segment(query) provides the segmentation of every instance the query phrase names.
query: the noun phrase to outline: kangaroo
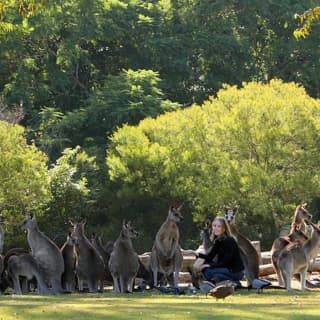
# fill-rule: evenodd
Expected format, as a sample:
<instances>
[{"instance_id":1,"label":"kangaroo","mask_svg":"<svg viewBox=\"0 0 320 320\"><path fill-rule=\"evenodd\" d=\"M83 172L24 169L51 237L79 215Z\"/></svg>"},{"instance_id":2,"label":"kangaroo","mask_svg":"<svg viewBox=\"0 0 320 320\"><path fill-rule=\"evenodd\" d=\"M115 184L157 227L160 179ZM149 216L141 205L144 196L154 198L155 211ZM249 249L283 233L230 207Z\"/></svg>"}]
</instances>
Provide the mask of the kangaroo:
<instances>
[{"instance_id":1,"label":"kangaroo","mask_svg":"<svg viewBox=\"0 0 320 320\"><path fill-rule=\"evenodd\" d=\"M75 241L72 237L70 231L65 242L60 249L61 252L63 257L64 263L64 271L62 275L62 289L68 292L74 292L75 290L75 266L76 258L74 252L74 247Z\"/></svg>"},{"instance_id":2,"label":"kangaroo","mask_svg":"<svg viewBox=\"0 0 320 320\"><path fill-rule=\"evenodd\" d=\"M300 229L302 232L307 233L308 229L305 222L306 220L307 222L311 221L312 216L308 211L306 208L307 204L305 203L297 206L295 210L293 219L292 226L296 228L296 229Z\"/></svg>"},{"instance_id":3,"label":"kangaroo","mask_svg":"<svg viewBox=\"0 0 320 320\"><path fill-rule=\"evenodd\" d=\"M91 238L91 243L93 246L95 248L102 258L104 262L105 268L105 280L112 282L113 280L113 279L108 266L111 252L107 252L102 245L100 237L94 233Z\"/></svg>"},{"instance_id":4,"label":"kangaroo","mask_svg":"<svg viewBox=\"0 0 320 320\"><path fill-rule=\"evenodd\" d=\"M180 210L181 210L181 206L177 208L172 206L169 209L167 218L161 226L156 235L154 245L153 244L150 260L150 266L153 272L154 287L157 287L158 281L158 272L164 275L167 279L174 274L174 286L178 286L179 274L182 265L183 259L179 242L180 236L179 229L177 223L183 220Z\"/></svg>"},{"instance_id":5,"label":"kangaroo","mask_svg":"<svg viewBox=\"0 0 320 320\"><path fill-rule=\"evenodd\" d=\"M233 208L224 207L225 215L227 221L230 227L230 232L231 230L232 235L236 240L239 246L241 255L245 269L245 274L247 281L249 289L252 287L252 281L259 278L259 256L256 250L249 239L248 239L239 232L235 226L235 217L238 211L238 205Z\"/></svg>"},{"instance_id":6,"label":"kangaroo","mask_svg":"<svg viewBox=\"0 0 320 320\"><path fill-rule=\"evenodd\" d=\"M92 245L86 236L84 231L84 227L86 223L86 219L82 221L77 223L70 222L73 226L73 230L71 235L75 241L75 246L76 266L75 264L76 274L78 279L79 291L83 291L83 282L87 280L90 293L97 292L99 286L99 291L103 292L104 288L104 272L105 268L104 263L102 258L95 248Z\"/></svg>"},{"instance_id":7,"label":"kangaroo","mask_svg":"<svg viewBox=\"0 0 320 320\"><path fill-rule=\"evenodd\" d=\"M300 274L300 284L301 290L305 290L306 284L306 274L308 267L310 259L316 255L318 251L320 242L320 230L315 224L310 221L309 223L311 224L313 228L311 238L307 240L303 245L295 244L286 246L280 253L278 259L277 263L279 267L285 286L288 291L292 291L291 283L291 279L294 274Z\"/></svg>"},{"instance_id":8,"label":"kangaroo","mask_svg":"<svg viewBox=\"0 0 320 320\"><path fill-rule=\"evenodd\" d=\"M283 281L278 264L278 259L281 252L286 246L294 244L301 244L305 243L308 239L304 232L301 231L301 229L297 229L295 224L292 224L291 229L288 235L286 236L279 237L275 239L272 245L271 252L271 259L272 263L277 275L279 286L283 286L284 285Z\"/></svg>"},{"instance_id":9,"label":"kangaroo","mask_svg":"<svg viewBox=\"0 0 320 320\"><path fill-rule=\"evenodd\" d=\"M208 217L200 227L199 225L200 233L200 237L202 241L202 243L195 252L200 252L206 254L209 252L213 244L212 239L212 225L213 219L209 218ZM193 286L199 289L201 277L200 266L204 263L204 259L200 258L197 258L191 267L188 268L189 273L191 274Z\"/></svg>"},{"instance_id":10,"label":"kangaroo","mask_svg":"<svg viewBox=\"0 0 320 320\"><path fill-rule=\"evenodd\" d=\"M27 230L27 238L29 245L31 249L31 254L38 264L44 275L46 280L51 288L53 294L57 294L62 292L61 281L61 277L64 270L64 263L62 255L59 249L56 244L43 233L39 229L35 218L31 213L20 225L21 230Z\"/></svg>"},{"instance_id":11,"label":"kangaroo","mask_svg":"<svg viewBox=\"0 0 320 320\"><path fill-rule=\"evenodd\" d=\"M23 294L28 292L28 285L27 281L36 278L39 294L50 294L50 290L45 282L44 277L36 261L31 254L22 254L18 255L11 255L7 262L8 266L7 267L8 277L12 278L14 290L16 294ZM20 282L20 277L23 277L22 282L22 288Z\"/></svg>"},{"instance_id":12,"label":"kangaroo","mask_svg":"<svg viewBox=\"0 0 320 320\"><path fill-rule=\"evenodd\" d=\"M129 222L127 223L123 222L122 228L119 236L114 244L113 250L110 257L109 264L109 268L113 278L113 284L115 292L127 293L133 291L134 283L135 278L139 269L139 260L138 256L133 247L132 241L131 239L138 236L138 232L134 230Z\"/></svg>"}]
</instances>

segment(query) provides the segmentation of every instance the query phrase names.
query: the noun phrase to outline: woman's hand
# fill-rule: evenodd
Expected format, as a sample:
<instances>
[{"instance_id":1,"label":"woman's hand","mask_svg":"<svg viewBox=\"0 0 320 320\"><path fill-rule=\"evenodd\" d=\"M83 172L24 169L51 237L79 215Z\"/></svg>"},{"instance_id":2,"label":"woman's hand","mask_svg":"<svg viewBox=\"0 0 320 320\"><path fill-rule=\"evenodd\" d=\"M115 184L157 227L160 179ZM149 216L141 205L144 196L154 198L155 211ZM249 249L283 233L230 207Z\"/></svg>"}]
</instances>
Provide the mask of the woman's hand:
<instances>
[{"instance_id":1,"label":"woman's hand","mask_svg":"<svg viewBox=\"0 0 320 320\"><path fill-rule=\"evenodd\" d=\"M186 254L195 255L197 258L198 254L195 250L184 250L182 251Z\"/></svg>"},{"instance_id":2,"label":"woman's hand","mask_svg":"<svg viewBox=\"0 0 320 320\"><path fill-rule=\"evenodd\" d=\"M208 264L203 264L199 267L200 271L201 271L206 268L210 267L210 265Z\"/></svg>"}]
</instances>

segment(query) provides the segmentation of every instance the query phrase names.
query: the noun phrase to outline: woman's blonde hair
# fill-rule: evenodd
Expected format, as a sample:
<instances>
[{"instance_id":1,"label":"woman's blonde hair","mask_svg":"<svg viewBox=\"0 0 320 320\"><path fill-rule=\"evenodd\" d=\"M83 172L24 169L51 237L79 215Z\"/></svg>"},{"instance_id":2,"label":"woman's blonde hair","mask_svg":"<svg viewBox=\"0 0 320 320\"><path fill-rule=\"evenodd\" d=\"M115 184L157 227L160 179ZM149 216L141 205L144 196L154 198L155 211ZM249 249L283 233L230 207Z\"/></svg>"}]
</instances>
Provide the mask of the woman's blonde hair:
<instances>
[{"instance_id":1,"label":"woman's blonde hair","mask_svg":"<svg viewBox=\"0 0 320 320\"><path fill-rule=\"evenodd\" d=\"M212 223L212 226L216 220L217 221L221 223L225 230L225 235L227 236L231 236L231 231L228 223L225 217L222 217L218 216L217 218L216 216ZM214 239L216 238L214 235Z\"/></svg>"}]
</instances>

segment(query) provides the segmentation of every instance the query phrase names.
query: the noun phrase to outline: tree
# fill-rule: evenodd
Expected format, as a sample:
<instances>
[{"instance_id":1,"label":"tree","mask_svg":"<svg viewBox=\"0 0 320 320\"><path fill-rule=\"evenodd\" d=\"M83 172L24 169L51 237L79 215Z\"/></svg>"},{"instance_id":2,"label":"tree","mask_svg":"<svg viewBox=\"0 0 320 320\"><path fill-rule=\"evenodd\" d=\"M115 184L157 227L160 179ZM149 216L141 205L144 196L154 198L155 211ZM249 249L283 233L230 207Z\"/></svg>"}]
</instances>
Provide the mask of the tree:
<instances>
[{"instance_id":1,"label":"tree","mask_svg":"<svg viewBox=\"0 0 320 320\"><path fill-rule=\"evenodd\" d=\"M297 14L295 17L300 20L300 23L302 23L302 26L294 31L294 35L297 39L304 38L305 38L310 35L312 29L312 25L319 21L320 21L320 6L317 6L306 11L302 14Z\"/></svg>"},{"instance_id":2,"label":"tree","mask_svg":"<svg viewBox=\"0 0 320 320\"><path fill-rule=\"evenodd\" d=\"M59 242L63 242L70 228L69 220L79 220L84 217L88 217L93 214L89 203L92 198L88 184L88 180L97 170L97 168L94 157L90 157L78 146L73 149L64 149L62 155L50 169L48 173L50 180L50 190L52 197L47 206L46 213L40 221L43 227L52 238Z\"/></svg>"},{"instance_id":3,"label":"tree","mask_svg":"<svg viewBox=\"0 0 320 320\"><path fill-rule=\"evenodd\" d=\"M240 205L241 211L239 222L243 233L253 239L261 239L264 246L268 247L277 235L277 228L290 222L290 218L297 203L314 199L319 193L319 174L320 163L317 154L320 141L319 102L307 96L304 89L293 83L286 84L278 80L272 80L269 84L263 85L255 82L244 84L242 88L227 86L218 93L217 98L211 98L200 107L196 105L184 110L174 112L160 116L156 119L146 119L135 127L126 126L120 129L112 136L107 161L111 179L123 183L123 188L134 188L138 192L160 197L179 197L186 200L193 205L196 220L203 219L207 212L222 214L221 206L236 203Z\"/></svg>"},{"instance_id":4,"label":"tree","mask_svg":"<svg viewBox=\"0 0 320 320\"><path fill-rule=\"evenodd\" d=\"M40 151L32 144L28 144L25 138L25 131L23 127L17 124L13 125L5 121L0 121L0 203L8 222L8 232L7 243L18 243L24 235L13 228L23 219L25 213L30 212L40 215L44 213L44 209L50 199L49 181L46 164L48 160L44 153Z\"/></svg>"}]
</instances>

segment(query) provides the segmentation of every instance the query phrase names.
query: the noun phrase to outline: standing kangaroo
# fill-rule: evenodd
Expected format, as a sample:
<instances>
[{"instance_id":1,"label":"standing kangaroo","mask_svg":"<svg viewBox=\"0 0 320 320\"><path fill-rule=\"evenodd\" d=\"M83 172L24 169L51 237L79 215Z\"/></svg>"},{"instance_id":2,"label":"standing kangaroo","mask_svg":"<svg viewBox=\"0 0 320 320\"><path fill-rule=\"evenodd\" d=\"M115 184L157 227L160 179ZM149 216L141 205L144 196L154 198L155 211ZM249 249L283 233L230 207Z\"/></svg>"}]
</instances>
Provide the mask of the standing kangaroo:
<instances>
[{"instance_id":1,"label":"standing kangaroo","mask_svg":"<svg viewBox=\"0 0 320 320\"><path fill-rule=\"evenodd\" d=\"M296 225L293 224L289 233L287 236L283 236L276 239L274 241L272 245L271 251L271 261L276 272L278 280L279 286L283 286L284 285L283 281L278 264L278 259L281 252L285 247L289 245L290 246L296 244L302 244L308 240L308 237L301 230L296 228Z\"/></svg>"},{"instance_id":2,"label":"standing kangaroo","mask_svg":"<svg viewBox=\"0 0 320 320\"><path fill-rule=\"evenodd\" d=\"M102 258L104 262L105 268L105 280L112 282L112 277L109 268L109 261L111 252L107 252L102 245L100 237L97 234L93 233L91 239L91 243L93 246L95 248Z\"/></svg>"},{"instance_id":3,"label":"standing kangaroo","mask_svg":"<svg viewBox=\"0 0 320 320\"><path fill-rule=\"evenodd\" d=\"M72 238L71 233L69 233L65 242L60 249L61 252L63 257L64 263L64 271L62 275L62 287L65 291L70 292L74 292L75 290L75 265L76 259L74 251L74 248L75 240Z\"/></svg>"},{"instance_id":4,"label":"standing kangaroo","mask_svg":"<svg viewBox=\"0 0 320 320\"><path fill-rule=\"evenodd\" d=\"M202 243L198 248L196 251L202 253L207 254L210 250L213 244L212 237L212 225L213 219L211 218L207 218L204 222L202 226L199 227L200 231L200 237L202 241ZM189 273L191 274L193 287L194 286L199 289L200 285L201 275L200 267L201 267L205 260L201 258L197 258L191 267L188 268Z\"/></svg>"},{"instance_id":5,"label":"standing kangaroo","mask_svg":"<svg viewBox=\"0 0 320 320\"><path fill-rule=\"evenodd\" d=\"M109 261L109 268L113 278L114 291L123 293L132 292L135 278L139 269L139 260L138 256L133 247L132 241L131 239L136 237L139 234L131 227L130 222L127 223L123 222L122 229L119 236L115 242Z\"/></svg>"},{"instance_id":6,"label":"standing kangaroo","mask_svg":"<svg viewBox=\"0 0 320 320\"><path fill-rule=\"evenodd\" d=\"M299 229L303 232L306 233L308 229L305 222L306 220L307 222L311 221L312 216L308 211L306 208L307 203L305 203L297 206L295 210L293 219L292 223L292 227Z\"/></svg>"},{"instance_id":7,"label":"standing kangaroo","mask_svg":"<svg viewBox=\"0 0 320 320\"><path fill-rule=\"evenodd\" d=\"M320 229L314 224L310 222L313 228L310 240L309 238L303 245L295 244L286 246L279 254L277 265L278 264L283 280L287 290L290 291L292 290L291 285L291 279L294 274L300 274L300 284L301 290L305 290L306 280L306 274L309 264L310 259L316 256L319 249L320 239Z\"/></svg>"},{"instance_id":8,"label":"standing kangaroo","mask_svg":"<svg viewBox=\"0 0 320 320\"><path fill-rule=\"evenodd\" d=\"M158 231L156 235L155 241L152 249L150 261L150 265L153 272L154 283L154 287L156 287L158 282L158 272L162 273L166 278L174 274L174 286L178 286L179 277L179 273L183 262L183 257L181 252L181 248L179 243L180 237L179 229L177 223L183 220L180 210L181 210L181 206L177 208L172 206L169 209L167 218Z\"/></svg>"},{"instance_id":9,"label":"standing kangaroo","mask_svg":"<svg viewBox=\"0 0 320 320\"><path fill-rule=\"evenodd\" d=\"M53 294L62 293L61 281L61 277L64 270L64 263L62 255L59 249L55 243L39 230L35 217L31 213L20 225L21 230L27 230L27 239L31 250L31 254L38 264L44 275L46 280L51 287Z\"/></svg>"},{"instance_id":10,"label":"standing kangaroo","mask_svg":"<svg viewBox=\"0 0 320 320\"><path fill-rule=\"evenodd\" d=\"M239 208L237 205L233 208L224 207L225 215L226 219L230 227L230 232L231 230L232 235L236 240L240 249L241 256L245 269L245 275L248 283L248 287L252 287L252 281L259 278L259 256L255 248L252 244L251 241L244 236L239 232L235 226L235 218Z\"/></svg>"},{"instance_id":11,"label":"standing kangaroo","mask_svg":"<svg viewBox=\"0 0 320 320\"><path fill-rule=\"evenodd\" d=\"M77 223L70 222L73 226L73 231L71 235L74 238L75 242L76 267L75 267L78 280L79 291L83 291L83 282L87 281L89 289L89 292L97 292L99 285L99 289L102 293L104 289L104 268L105 270L103 259L97 251L92 245L86 236L84 231L84 227L86 223L86 219L82 221Z\"/></svg>"}]
</instances>

